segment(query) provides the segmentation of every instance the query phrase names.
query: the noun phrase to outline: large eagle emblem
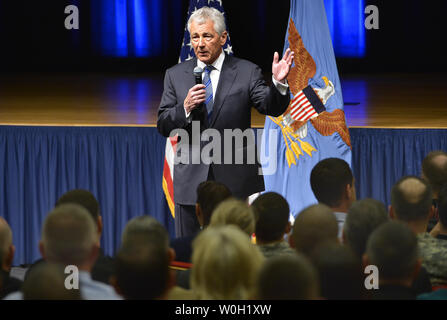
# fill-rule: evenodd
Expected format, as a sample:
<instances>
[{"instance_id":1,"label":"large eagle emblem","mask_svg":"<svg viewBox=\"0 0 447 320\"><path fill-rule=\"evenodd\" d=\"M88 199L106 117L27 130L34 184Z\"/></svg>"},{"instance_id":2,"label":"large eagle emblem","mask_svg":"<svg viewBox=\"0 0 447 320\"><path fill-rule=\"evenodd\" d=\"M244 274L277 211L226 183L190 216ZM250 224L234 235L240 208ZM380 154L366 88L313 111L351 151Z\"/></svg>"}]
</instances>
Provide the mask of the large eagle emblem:
<instances>
[{"instance_id":1,"label":"large eagle emblem","mask_svg":"<svg viewBox=\"0 0 447 320\"><path fill-rule=\"evenodd\" d=\"M268 117L281 128L284 140L287 148L286 153L286 157L289 167L293 164L296 164L296 160L305 153L312 157L312 151L316 152L317 150L307 142L300 140L307 136L307 122L310 121L316 130L323 136L329 136L336 132L338 132L343 141L351 148L349 132L345 122L345 115L342 109L337 109L332 112L326 111L325 105L327 101L335 92L334 86L330 80L323 76L326 88L313 88L308 84L310 79L314 77L316 73L316 65L314 60L304 46L302 39L292 19L290 19L288 37L290 48L295 54L294 65L291 69L287 79L293 97L285 113L278 117Z\"/></svg>"}]
</instances>

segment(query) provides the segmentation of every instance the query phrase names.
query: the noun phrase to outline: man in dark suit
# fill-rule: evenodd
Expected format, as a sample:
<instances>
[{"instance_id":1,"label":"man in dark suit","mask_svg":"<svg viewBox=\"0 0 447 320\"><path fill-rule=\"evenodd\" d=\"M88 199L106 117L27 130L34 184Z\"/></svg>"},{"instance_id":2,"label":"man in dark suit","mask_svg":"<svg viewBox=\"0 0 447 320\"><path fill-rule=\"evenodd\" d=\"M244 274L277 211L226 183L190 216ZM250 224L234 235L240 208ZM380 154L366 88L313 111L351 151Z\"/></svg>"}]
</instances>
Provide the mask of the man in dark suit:
<instances>
[{"instance_id":1,"label":"man in dark suit","mask_svg":"<svg viewBox=\"0 0 447 320\"><path fill-rule=\"evenodd\" d=\"M282 59L275 53L272 66L272 86L266 85L259 67L248 61L226 55L222 48L228 38L223 15L216 9L204 7L192 14L188 22L188 27L191 37L191 44L197 57L168 69L165 75L164 90L159 109L157 127L160 133L167 137L173 134L174 130L183 129L183 133L188 133L187 137L179 133L180 139L177 150L188 151L188 159L183 158L174 168L174 185L176 233L177 237L190 235L196 231L199 227L195 214L195 191L199 183L206 180L215 180L226 185L236 197L245 198L254 193L264 190L263 178L258 163L250 160L250 152L253 156L256 150L254 139L247 138L238 149L233 147L233 138L224 136L224 129L238 129L244 131L251 127L251 107L254 106L260 113L275 116L281 115L286 109L290 100L290 96L286 80L295 54L288 49ZM203 159L203 148L210 139L202 136L203 129L214 129L213 133L217 133L220 137L212 136L212 144L217 139L222 142L219 148L210 150L208 160ZM194 69L199 66L203 70L202 77L203 84L195 84ZM246 153L241 161L236 161L239 155Z\"/></svg>"}]
</instances>

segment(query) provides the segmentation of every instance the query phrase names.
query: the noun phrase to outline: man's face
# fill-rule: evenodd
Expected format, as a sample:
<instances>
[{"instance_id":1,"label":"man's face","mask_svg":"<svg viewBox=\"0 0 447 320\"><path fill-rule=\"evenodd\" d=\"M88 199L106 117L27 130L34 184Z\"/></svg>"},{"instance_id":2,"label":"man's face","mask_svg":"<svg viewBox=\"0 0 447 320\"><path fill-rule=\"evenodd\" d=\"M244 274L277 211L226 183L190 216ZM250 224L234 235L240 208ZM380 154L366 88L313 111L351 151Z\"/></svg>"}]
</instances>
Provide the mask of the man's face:
<instances>
[{"instance_id":1,"label":"man's face","mask_svg":"<svg viewBox=\"0 0 447 320\"><path fill-rule=\"evenodd\" d=\"M194 49L195 54L198 59L208 65L213 63L218 57L222 51L222 47L226 42L227 36L227 32L225 31L220 35L215 31L214 26L214 22L211 20L206 20L206 22L202 24L198 24L194 19L190 25L191 43Z\"/></svg>"}]
</instances>

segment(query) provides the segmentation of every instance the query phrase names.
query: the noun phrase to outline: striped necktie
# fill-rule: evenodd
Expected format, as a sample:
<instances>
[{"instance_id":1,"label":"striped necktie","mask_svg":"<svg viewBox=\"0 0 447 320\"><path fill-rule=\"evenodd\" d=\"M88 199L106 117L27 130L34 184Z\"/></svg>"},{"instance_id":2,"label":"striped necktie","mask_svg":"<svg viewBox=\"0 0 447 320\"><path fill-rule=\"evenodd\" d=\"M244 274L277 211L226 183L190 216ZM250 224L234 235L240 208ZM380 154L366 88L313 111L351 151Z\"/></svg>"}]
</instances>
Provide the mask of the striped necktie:
<instances>
[{"instance_id":1,"label":"striped necktie","mask_svg":"<svg viewBox=\"0 0 447 320\"><path fill-rule=\"evenodd\" d=\"M203 82L205 85L206 94L205 97L205 103L207 111L208 116L208 120L210 120L212 115L213 109L213 89L211 81L210 74L214 67L210 65L209 65L204 68L205 72L203 80Z\"/></svg>"}]
</instances>

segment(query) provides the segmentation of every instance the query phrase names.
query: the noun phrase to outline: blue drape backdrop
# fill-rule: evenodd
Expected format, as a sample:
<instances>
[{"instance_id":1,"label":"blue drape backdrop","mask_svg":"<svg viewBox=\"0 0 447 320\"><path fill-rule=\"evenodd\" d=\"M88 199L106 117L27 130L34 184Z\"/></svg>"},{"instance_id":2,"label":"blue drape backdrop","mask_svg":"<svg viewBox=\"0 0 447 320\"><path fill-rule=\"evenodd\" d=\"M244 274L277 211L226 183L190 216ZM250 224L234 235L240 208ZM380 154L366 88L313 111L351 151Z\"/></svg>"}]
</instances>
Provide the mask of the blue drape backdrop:
<instances>
[{"instance_id":1,"label":"blue drape backdrop","mask_svg":"<svg viewBox=\"0 0 447 320\"><path fill-rule=\"evenodd\" d=\"M167 209L162 189L162 174L165 139L159 135L155 128L72 127L0 127L0 213L11 225L16 252L14 264L31 263L40 257L38 246L43 221L46 215L53 207L58 197L70 189L79 188L90 190L97 198L100 204L104 227L101 241L102 247L107 254L113 254L119 246L121 233L127 221L133 217L144 214L153 216L167 227L171 235L175 234L172 216L165 214Z\"/></svg>"},{"instance_id":2,"label":"blue drape backdrop","mask_svg":"<svg viewBox=\"0 0 447 320\"><path fill-rule=\"evenodd\" d=\"M89 189L97 198L100 204L104 223L101 245L107 254L114 254L120 243L121 232L129 219L142 214L151 215L165 225L172 237L174 233L174 224L165 201L161 185L165 143L165 138L158 134L156 128L100 127L30 127L0 126L0 213L11 225L16 252L14 265L33 262L40 257L38 246L43 220L61 194L73 188ZM352 145L352 164L359 198L372 197L389 204L389 193L392 186L401 176L411 174L419 175L422 160L429 151L442 149L447 152L447 130L411 129L356 129L350 129Z\"/></svg>"}]
</instances>

